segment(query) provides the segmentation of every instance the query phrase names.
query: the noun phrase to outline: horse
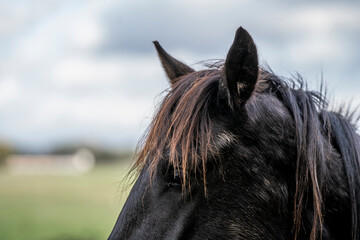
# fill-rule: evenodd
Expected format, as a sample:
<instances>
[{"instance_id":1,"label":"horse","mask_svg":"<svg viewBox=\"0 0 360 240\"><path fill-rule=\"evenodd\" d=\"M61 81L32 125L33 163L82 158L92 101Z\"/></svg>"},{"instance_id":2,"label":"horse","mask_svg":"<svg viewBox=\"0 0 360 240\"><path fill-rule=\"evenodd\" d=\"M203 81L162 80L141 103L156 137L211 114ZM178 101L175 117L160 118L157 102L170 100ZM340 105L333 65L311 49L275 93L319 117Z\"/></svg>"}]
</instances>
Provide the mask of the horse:
<instances>
[{"instance_id":1,"label":"horse","mask_svg":"<svg viewBox=\"0 0 360 240\"><path fill-rule=\"evenodd\" d=\"M301 77L284 78L276 75L270 68L259 65L256 45L248 32L240 26L236 32L234 40L224 61L212 65L201 71L197 71L169 55L157 41L153 42L162 65L169 80L170 86L157 111L138 151L131 173L137 177L125 204L108 239L248 239L296 239L360 239L360 157L359 138L351 112L330 110L324 91L310 91Z\"/></svg>"}]
</instances>

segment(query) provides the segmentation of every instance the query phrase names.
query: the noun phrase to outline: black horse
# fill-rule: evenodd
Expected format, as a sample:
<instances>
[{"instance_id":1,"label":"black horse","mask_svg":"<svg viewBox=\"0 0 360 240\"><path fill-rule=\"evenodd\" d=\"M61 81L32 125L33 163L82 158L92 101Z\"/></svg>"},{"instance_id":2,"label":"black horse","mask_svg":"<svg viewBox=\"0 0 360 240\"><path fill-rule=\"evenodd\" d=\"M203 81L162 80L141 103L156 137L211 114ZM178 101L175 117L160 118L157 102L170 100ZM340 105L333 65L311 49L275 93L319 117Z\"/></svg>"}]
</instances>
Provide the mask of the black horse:
<instances>
[{"instance_id":1,"label":"black horse","mask_svg":"<svg viewBox=\"0 0 360 240\"><path fill-rule=\"evenodd\" d=\"M360 239L360 176L360 157L359 138L348 114L327 110L324 94L307 90L301 79L282 79L267 68L259 67L256 46L247 31L240 27L236 33L234 41L223 64L216 64L203 71L196 71L175 59L165 52L158 42L154 43L163 66L170 80L171 88L162 102L139 152L133 170L138 172L138 177L125 204L109 239L277 239Z\"/></svg>"}]
</instances>

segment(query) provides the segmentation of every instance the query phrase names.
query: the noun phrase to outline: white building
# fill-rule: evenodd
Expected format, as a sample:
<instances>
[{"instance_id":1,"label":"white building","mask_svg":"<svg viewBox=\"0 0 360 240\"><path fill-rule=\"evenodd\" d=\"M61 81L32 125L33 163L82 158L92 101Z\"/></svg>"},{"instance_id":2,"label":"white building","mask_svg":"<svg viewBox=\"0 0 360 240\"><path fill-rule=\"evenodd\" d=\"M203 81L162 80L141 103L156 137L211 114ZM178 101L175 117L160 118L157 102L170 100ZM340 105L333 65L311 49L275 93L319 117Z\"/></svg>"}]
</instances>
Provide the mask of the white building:
<instances>
[{"instance_id":1,"label":"white building","mask_svg":"<svg viewBox=\"0 0 360 240\"><path fill-rule=\"evenodd\" d=\"M17 174L46 175L74 175L81 174L85 173L89 171L94 167L95 163L95 158L92 152L87 149L83 148L78 150L75 154L71 155L10 155L6 160L6 164L10 172Z\"/></svg>"}]
</instances>

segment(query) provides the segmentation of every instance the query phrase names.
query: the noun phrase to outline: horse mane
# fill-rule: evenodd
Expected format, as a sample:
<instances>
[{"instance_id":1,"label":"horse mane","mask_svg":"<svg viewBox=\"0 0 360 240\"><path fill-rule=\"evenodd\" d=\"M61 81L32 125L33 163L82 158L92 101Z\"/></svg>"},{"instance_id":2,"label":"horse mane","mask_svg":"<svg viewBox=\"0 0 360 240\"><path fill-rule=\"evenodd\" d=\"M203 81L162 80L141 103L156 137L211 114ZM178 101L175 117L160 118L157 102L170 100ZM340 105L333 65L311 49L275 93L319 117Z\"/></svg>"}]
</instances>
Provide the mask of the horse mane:
<instances>
[{"instance_id":1,"label":"horse mane","mask_svg":"<svg viewBox=\"0 0 360 240\"><path fill-rule=\"evenodd\" d=\"M354 125L351 124L350 121L341 116L339 113L333 112L322 112L321 116L328 127L327 131L331 138L333 146L337 149L341 157L345 169L345 173L347 180L349 195L351 205L352 219L351 218L352 226L352 238L357 240L360 236L360 216L358 212L360 209L360 179L359 175L360 171L360 151L359 147L360 145L359 136L356 134Z\"/></svg>"},{"instance_id":2,"label":"horse mane","mask_svg":"<svg viewBox=\"0 0 360 240\"><path fill-rule=\"evenodd\" d=\"M322 237L324 192L326 185L325 179L331 170L328 166L331 157L331 153L335 148L342 160L347 180L347 184L351 206L352 218L352 239L358 239L360 231L359 223L360 219L358 212L360 208L360 150L359 137L356 133L355 126L351 124L354 113L347 109L344 117L340 114L344 110L334 111L327 111L328 105L324 95L320 92L308 91L303 79L298 75L295 80L288 79L287 81L275 75L270 71L263 71L263 79L267 79L271 90L283 103L292 115L295 122L296 132L297 157L296 162L296 190L294 198L294 210L295 240L302 224L302 215L308 198L308 194L312 194L313 206L313 224L310 236L310 239L315 239L319 236ZM290 82L292 86L287 85Z\"/></svg>"},{"instance_id":3,"label":"horse mane","mask_svg":"<svg viewBox=\"0 0 360 240\"><path fill-rule=\"evenodd\" d=\"M181 181L184 191L190 184L189 173L198 171L200 162L204 184L206 187L206 162L209 157L214 157L219 153L214 141L210 116L210 109L214 107L214 100L218 98L218 85L221 72L217 69L213 69L189 74L177 80L163 100L158 111L149 128L145 143L137 155L137 160L135 164L135 168L142 169L145 165L149 165L152 177L161 160L166 157L169 159L170 165L181 173Z\"/></svg>"},{"instance_id":4,"label":"horse mane","mask_svg":"<svg viewBox=\"0 0 360 240\"><path fill-rule=\"evenodd\" d=\"M295 168L296 174L295 178L296 189L294 199L294 231L296 240L303 223L302 216L305 210L307 201L312 198L313 216L313 222L310 238L315 239L321 237L324 218L324 197L325 181L329 172L328 162L334 149L338 152L344 167L351 207L352 217L352 236L354 240L360 237L360 216L358 212L360 208L360 160L359 137L350 121L337 112L328 111L325 97L320 93L307 90L302 79L298 77L294 80L282 78L276 75L269 69L261 68L255 95L266 91L276 96L284 105L293 117L295 128L296 146L297 150ZM190 186L190 173L200 170L206 193L206 164L208 158L220 159L219 149L215 143L211 114L219 105L221 98L228 97L227 92L222 90L225 86L222 77L222 65L207 70L191 73L180 78L172 87L163 100L147 132L137 154L137 159L133 169L142 170L146 165L149 169L152 177L164 158L168 159L170 165L181 173L181 180L183 192Z\"/></svg>"}]
</instances>

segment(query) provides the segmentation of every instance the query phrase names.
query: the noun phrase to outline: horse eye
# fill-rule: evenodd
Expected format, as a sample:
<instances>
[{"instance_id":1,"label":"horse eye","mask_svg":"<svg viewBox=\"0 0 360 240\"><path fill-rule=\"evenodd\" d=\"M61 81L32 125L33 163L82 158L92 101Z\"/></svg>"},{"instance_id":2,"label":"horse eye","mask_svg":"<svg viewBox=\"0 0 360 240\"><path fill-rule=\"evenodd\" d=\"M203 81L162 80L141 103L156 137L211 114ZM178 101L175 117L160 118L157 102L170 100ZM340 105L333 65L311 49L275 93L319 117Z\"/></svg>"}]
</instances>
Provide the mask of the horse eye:
<instances>
[{"instance_id":1,"label":"horse eye","mask_svg":"<svg viewBox=\"0 0 360 240\"><path fill-rule=\"evenodd\" d=\"M177 170L172 170L174 171L170 171L168 172L167 181L167 186L170 187L180 187L182 184L180 172Z\"/></svg>"}]
</instances>

